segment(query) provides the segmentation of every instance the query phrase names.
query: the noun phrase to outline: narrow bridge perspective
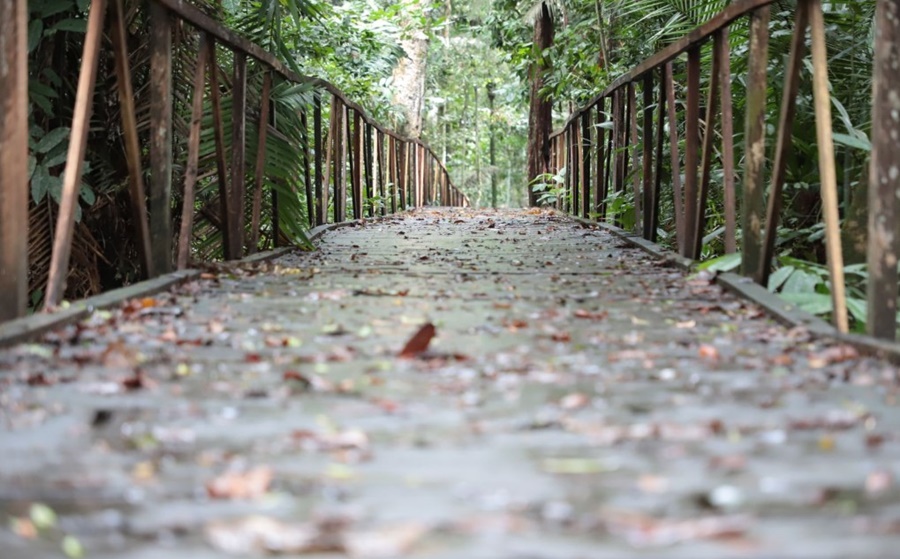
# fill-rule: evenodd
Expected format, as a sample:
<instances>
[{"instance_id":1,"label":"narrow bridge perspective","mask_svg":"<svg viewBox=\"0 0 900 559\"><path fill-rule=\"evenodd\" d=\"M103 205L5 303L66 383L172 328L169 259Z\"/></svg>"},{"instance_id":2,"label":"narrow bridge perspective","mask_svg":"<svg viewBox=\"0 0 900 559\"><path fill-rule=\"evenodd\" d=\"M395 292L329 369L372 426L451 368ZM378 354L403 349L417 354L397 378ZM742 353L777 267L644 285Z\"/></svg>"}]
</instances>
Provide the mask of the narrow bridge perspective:
<instances>
[{"instance_id":1,"label":"narrow bridge perspective","mask_svg":"<svg viewBox=\"0 0 900 559\"><path fill-rule=\"evenodd\" d=\"M472 107L474 140L453 144L447 93L426 110L440 125L424 136L414 118L385 126L386 113L325 78L306 76L274 21L349 22L350 0L334 20L315 2L259 3L235 29L223 23L243 8L177 0L100 0L62 5L0 0L0 487L0 558L301 557L401 558L776 557L888 557L894 555L900 523L896 236L900 115L900 0L842 3L695 0L680 27L660 29L640 64L614 73L614 56L635 57L612 26L640 13L639 3L597 2L584 29L576 24L577 5L518 6L528 17L530 113L522 144L521 208L513 192L513 140L498 134L507 91L495 81L457 93ZM598 35L600 77L561 113L550 94L569 41L583 31ZM848 21L872 31L854 44L871 50L870 65L858 73L868 121L835 91L835 66L845 70L850 49L833 52ZM407 65L415 67L418 49L411 16L401 26ZM366 22L363 39L342 35L342 58L384 28ZM63 60L77 59L77 84L53 79ZM441 23L432 40L452 47L457 28ZM508 167L505 203L499 183L498 138ZM121 177L120 193L101 189L102 178ZM79 33L78 49L62 46L65 33ZM494 20L494 39L512 31ZM484 13L509 9L494 1Z\"/></svg>"}]
</instances>

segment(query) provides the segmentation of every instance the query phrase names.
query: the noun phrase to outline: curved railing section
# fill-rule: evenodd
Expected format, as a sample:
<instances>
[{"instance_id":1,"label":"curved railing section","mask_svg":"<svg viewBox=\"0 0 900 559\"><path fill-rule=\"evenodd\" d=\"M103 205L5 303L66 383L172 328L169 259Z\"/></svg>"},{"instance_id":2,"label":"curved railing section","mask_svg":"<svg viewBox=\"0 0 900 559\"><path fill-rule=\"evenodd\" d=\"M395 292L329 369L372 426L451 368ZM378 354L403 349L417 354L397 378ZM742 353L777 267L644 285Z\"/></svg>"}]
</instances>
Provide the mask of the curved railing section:
<instances>
[{"instance_id":1,"label":"curved railing section","mask_svg":"<svg viewBox=\"0 0 900 559\"><path fill-rule=\"evenodd\" d=\"M45 307L53 307L62 300L69 264L77 204L104 31L110 31L136 241L144 277L152 277L189 265L196 206L195 186L211 176L198 177L198 164L203 126L212 127L215 145L215 177L219 208L199 208L221 234L224 259L238 259L261 248L260 242L268 135L281 135L272 106L273 90L286 82L307 89L309 101L296 107L295 117L301 122L299 168L293 204L305 198L306 208L298 207L294 219L305 217L307 227L391 213L422 205L468 206L467 197L453 185L445 166L424 141L405 137L378 124L358 105L330 82L297 74L258 45L241 37L192 5L181 0L149 0L146 18L150 27L150 101L148 142L142 144L135 109L123 0L91 0L49 276L45 294ZM4 74L0 80L0 246L0 320L24 315L28 295L27 226L28 222L26 17L28 4L22 0L3 2L0 27ZM181 41L190 40L197 44L192 90L185 162L173 162L173 108L179 97L173 82L173 34ZM278 246L284 222L277 189L271 189L266 198L272 211L267 246ZM263 75L261 91L248 89L248 59ZM173 216L173 180L183 180L180 220ZM248 147L256 145L254 176L248 188ZM256 119L257 138L247 138L247 118ZM233 74L223 77L218 60L230 62ZM212 122L204 121L204 102L211 106ZM230 93L231 106L223 106L223 92ZM142 167L145 151L149 151L149 170ZM144 184L144 171L149 171L149 189ZM178 222L181 231L176 235L172 224ZM112 16L106 19L107 1ZM230 122L230 138L224 127Z\"/></svg>"},{"instance_id":2,"label":"curved railing section","mask_svg":"<svg viewBox=\"0 0 900 559\"><path fill-rule=\"evenodd\" d=\"M647 240L657 239L661 189L672 187L676 248L683 257L699 259L706 229L706 212L712 173L722 173L722 212L725 221L724 244L726 253L741 252L742 274L766 285L772 266L800 79L806 53L806 30L810 30L812 79L825 240L833 304L833 321L838 330L847 332L848 324L824 21L821 0L801 0L796 4L790 52L786 62L784 92L776 131L767 199L766 108L767 69L770 63L768 51L771 0L736 0L706 23L633 68L576 111L550 139L550 172L562 176L565 193L558 203L562 209L583 217L622 223L621 215L612 216L608 202L617 194L634 193L635 229ZM896 192L900 191L896 162L900 157L896 139L900 129L892 94L900 85L895 67L900 28L896 14L889 18L889 2L879 1L873 112L872 171L869 178L869 230L868 334L894 340L896 328L897 260L894 244ZM749 48L744 55L747 69L743 153L736 153L732 104L732 55L729 39L730 28L741 19L749 19ZM673 61L686 54L686 99L682 111L676 102ZM701 48L712 40L712 57L701 57ZM739 178L743 193L739 204L734 185ZM735 170L735 161L743 161L742 175ZM671 184L662 185L665 174L671 175ZM736 240L740 216L741 246Z\"/></svg>"}]
</instances>

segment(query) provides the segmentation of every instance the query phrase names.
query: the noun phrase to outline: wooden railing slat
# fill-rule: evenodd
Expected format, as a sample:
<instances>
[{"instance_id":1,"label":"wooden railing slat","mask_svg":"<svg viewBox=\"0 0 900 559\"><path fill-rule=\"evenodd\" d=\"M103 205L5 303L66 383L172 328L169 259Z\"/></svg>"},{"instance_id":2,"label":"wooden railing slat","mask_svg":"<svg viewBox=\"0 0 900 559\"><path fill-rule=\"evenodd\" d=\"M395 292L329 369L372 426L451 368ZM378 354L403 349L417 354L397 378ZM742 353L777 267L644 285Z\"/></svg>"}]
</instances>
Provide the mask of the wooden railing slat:
<instances>
[{"instance_id":1,"label":"wooden railing slat","mask_svg":"<svg viewBox=\"0 0 900 559\"><path fill-rule=\"evenodd\" d=\"M188 150L183 189L183 203L176 262L176 266L179 270L187 268L189 260L193 226L195 195L195 185L197 180L201 123L203 112L203 100L204 96L206 56L208 52L205 45L206 36L201 33L194 76L194 84L188 143ZM116 4L122 0L115 0Z\"/></svg>"},{"instance_id":2,"label":"wooden railing slat","mask_svg":"<svg viewBox=\"0 0 900 559\"><path fill-rule=\"evenodd\" d=\"M756 273L756 281L761 285L767 285L774 256L777 233L782 207L782 196L787 167L787 160L792 149L793 125L796 109L796 98L799 90L801 69L806 51L805 41L808 24L808 15L809 3L799 2L795 16L794 28L785 76L785 80L776 140L771 186L769 190L761 266Z\"/></svg>"},{"instance_id":3,"label":"wooden railing slat","mask_svg":"<svg viewBox=\"0 0 900 559\"><path fill-rule=\"evenodd\" d=\"M257 151L254 170L254 189L251 213L251 236L248 245L248 253L257 253L260 233L261 214L266 152L266 146L269 116L270 112L270 101L272 82L272 75L267 70L264 75L261 95L260 112L258 124L258 130Z\"/></svg>"},{"instance_id":4,"label":"wooden railing slat","mask_svg":"<svg viewBox=\"0 0 900 559\"><path fill-rule=\"evenodd\" d=\"M68 274L75 220L75 212L80 192L84 158L91 117L102 33L106 4L106 0L94 0L90 7L77 89L65 169L65 176L62 188L62 195L54 238L49 277L45 297L45 308L52 308L59 304L64 296L66 279Z\"/></svg>"},{"instance_id":5,"label":"wooden railing slat","mask_svg":"<svg viewBox=\"0 0 900 559\"><path fill-rule=\"evenodd\" d=\"M146 190L144 185L139 138L138 133L130 66L126 38L127 38L123 0L114 0L111 7L113 19L111 36L115 55L115 65L117 80L117 88L123 132L123 140L128 171L129 199L136 236L135 241L143 277L147 278L155 275L151 258L151 243L147 211Z\"/></svg>"},{"instance_id":6,"label":"wooden railing slat","mask_svg":"<svg viewBox=\"0 0 900 559\"><path fill-rule=\"evenodd\" d=\"M849 332L849 323L844 276L842 248L840 235L839 206L837 187L837 176L831 115L831 97L828 76L825 27L821 0L800 0L809 2L810 12L811 50L813 66L813 92L816 120L817 143L819 158L820 185L825 225L825 243L832 301L833 305L832 318L834 325L839 332Z\"/></svg>"},{"instance_id":7,"label":"wooden railing slat","mask_svg":"<svg viewBox=\"0 0 900 559\"><path fill-rule=\"evenodd\" d=\"M247 59L245 54L239 51L234 53L232 87L232 132L231 155L231 172L229 198L229 207L230 211L229 222L231 228L230 243L226 251L226 259L231 260L243 258L244 252L245 228L245 189L246 121L247 93Z\"/></svg>"},{"instance_id":8,"label":"wooden railing slat","mask_svg":"<svg viewBox=\"0 0 900 559\"><path fill-rule=\"evenodd\" d=\"M221 94L219 88L219 69L217 60L215 39L208 35L206 42L208 52L207 57L207 64L211 107L213 120L213 126L217 175L217 183L220 212L222 243L225 251L231 246L231 203L229 195L229 179L221 101Z\"/></svg>"}]
</instances>

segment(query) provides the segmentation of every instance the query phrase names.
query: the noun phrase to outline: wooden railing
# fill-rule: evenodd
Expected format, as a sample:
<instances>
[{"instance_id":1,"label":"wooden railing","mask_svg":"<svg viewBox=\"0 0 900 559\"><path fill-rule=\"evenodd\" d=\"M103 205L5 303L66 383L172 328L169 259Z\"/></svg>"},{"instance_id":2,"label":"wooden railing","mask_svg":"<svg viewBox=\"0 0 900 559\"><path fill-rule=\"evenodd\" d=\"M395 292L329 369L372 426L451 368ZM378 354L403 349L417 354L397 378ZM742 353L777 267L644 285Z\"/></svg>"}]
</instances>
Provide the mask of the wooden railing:
<instances>
[{"instance_id":1,"label":"wooden railing","mask_svg":"<svg viewBox=\"0 0 900 559\"><path fill-rule=\"evenodd\" d=\"M188 265L194 219L204 95L208 85L213 118L220 211L217 219L223 238L223 256L231 261L259 249L267 134L276 127L263 124L270 114L271 92L276 79L306 85L313 90L312 103L300 109L303 126L303 148L295 155L302 160L308 227L384 214L430 204L468 206L468 199L453 185L443 164L422 140L404 137L376 123L362 108L329 82L297 74L258 45L244 39L184 0L149 0L150 68L149 146L140 145L123 6L124 0L92 0L89 11L49 277L45 295L45 307L57 306L64 294L97 74L105 24L108 20L115 66L136 242L144 275L150 278ZM26 51L27 3L23 0L0 2L0 255L0 321L25 314L28 295L28 194L27 149L28 80ZM182 202L179 235L174 235L172 210L173 156L173 30L178 21L187 23L199 37L184 176ZM246 178L247 63L249 58L265 69L260 100L254 191L248 192ZM217 44L231 53L233 73L231 77L232 120L230 162L227 156L221 95L224 85L217 61ZM271 191L273 241L280 239L277 192ZM142 160L142 149L149 149L149 188L144 188ZM353 208L345 207L349 192ZM106 19L107 1L111 17Z\"/></svg>"},{"instance_id":2,"label":"wooden railing","mask_svg":"<svg viewBox=\"0 0 900 559\"><path fill-rule=\"evenodd\" d=\"M677 251L686 258L699 259L706 226L706 210L714 164L723 175L724 248L728 254L737 251L738 217L740 213L742 273L765 285L772 268L798 92L808 29L811 35L812 81L826 248L835 328L846 333L848 324L824 22L821 0L798 1L776 135L768 198L766 204L766 102L770 7L774 0L736 0L715 17L623 75L570 116L564 127L550 138L551 173L565 172L565 196L561 197L563 209L583 217L610 218L606 202L613 193L633 192L637 229L646 240L657 239L661 188L672 188ZM896 65L900 62L900 16L897 2L878 0L871 171L869 179L868 284L868 334L894 340L896 328L897 258L894 244L896 195L900 190L900 148L897 92L900 86ZM743 154L735 154L731 85L732 81L729 30L741 18L749 18L750 38L747 65ZM672 61L687 54L684 136L680 136ZM709 41L713 41L711 64L702 63L701 48ZM662 185L664 160L670 162L671 184ZM705 114L701 116L701 80L706 76ZM741 179L743 197L739 207L734 179ZM739 178L734 168L739 155L744 161L743 173ZM721 137L721 158L714 157L713 147ZM685 147L683 158L678 146L682 139Z\"/></svg>"}]
</instances>

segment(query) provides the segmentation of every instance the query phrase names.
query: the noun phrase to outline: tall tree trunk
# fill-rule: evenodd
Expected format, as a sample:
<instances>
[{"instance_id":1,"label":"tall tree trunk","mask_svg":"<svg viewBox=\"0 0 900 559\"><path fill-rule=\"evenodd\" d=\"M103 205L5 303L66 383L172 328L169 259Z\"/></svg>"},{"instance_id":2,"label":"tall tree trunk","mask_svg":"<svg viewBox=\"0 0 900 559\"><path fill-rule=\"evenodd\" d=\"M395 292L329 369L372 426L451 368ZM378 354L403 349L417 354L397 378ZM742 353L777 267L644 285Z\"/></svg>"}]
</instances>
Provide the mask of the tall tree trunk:
<instances>
[{"instance_id":1,"label":"tall tree trunk","mask_svg":"<svg viewBox=\"0 0 900 559\"><path fill-rule=\"evenodd\" d=\"M422 29L417 28L414 22L421 19L421 14L430 8L430 2L424 1L417 5L417 13L411 13L406 23L409 35L400 40L400 45L406 54L399 62L393 73L393 82L395 86L394 102L403 107L406 121L403 125L398 127L400 132L405 135L417 138L421 136L423 120L422 116L425 93L428 38Z\"/></svg>"},{"instance_id":2,"label":"tall tree trunk","mask_svg":"<svg viewBox=\"0 0 900 559\"><path fill-rule=\"evenodd\" d=\"M551 67L551 62L542 55L552 44L554 35L553 21L549 6L543 2L539 15L535 20L533 45L535 57L530 70L531 89L530 96L528 151L528 199L530 207L537 205L537 196L529 184L537 177L549 171L550 146L549 142L552 126L552 104L550 100L541 98L540 91L543 87L544 77Z\"/></svg>"}]
</instances>

